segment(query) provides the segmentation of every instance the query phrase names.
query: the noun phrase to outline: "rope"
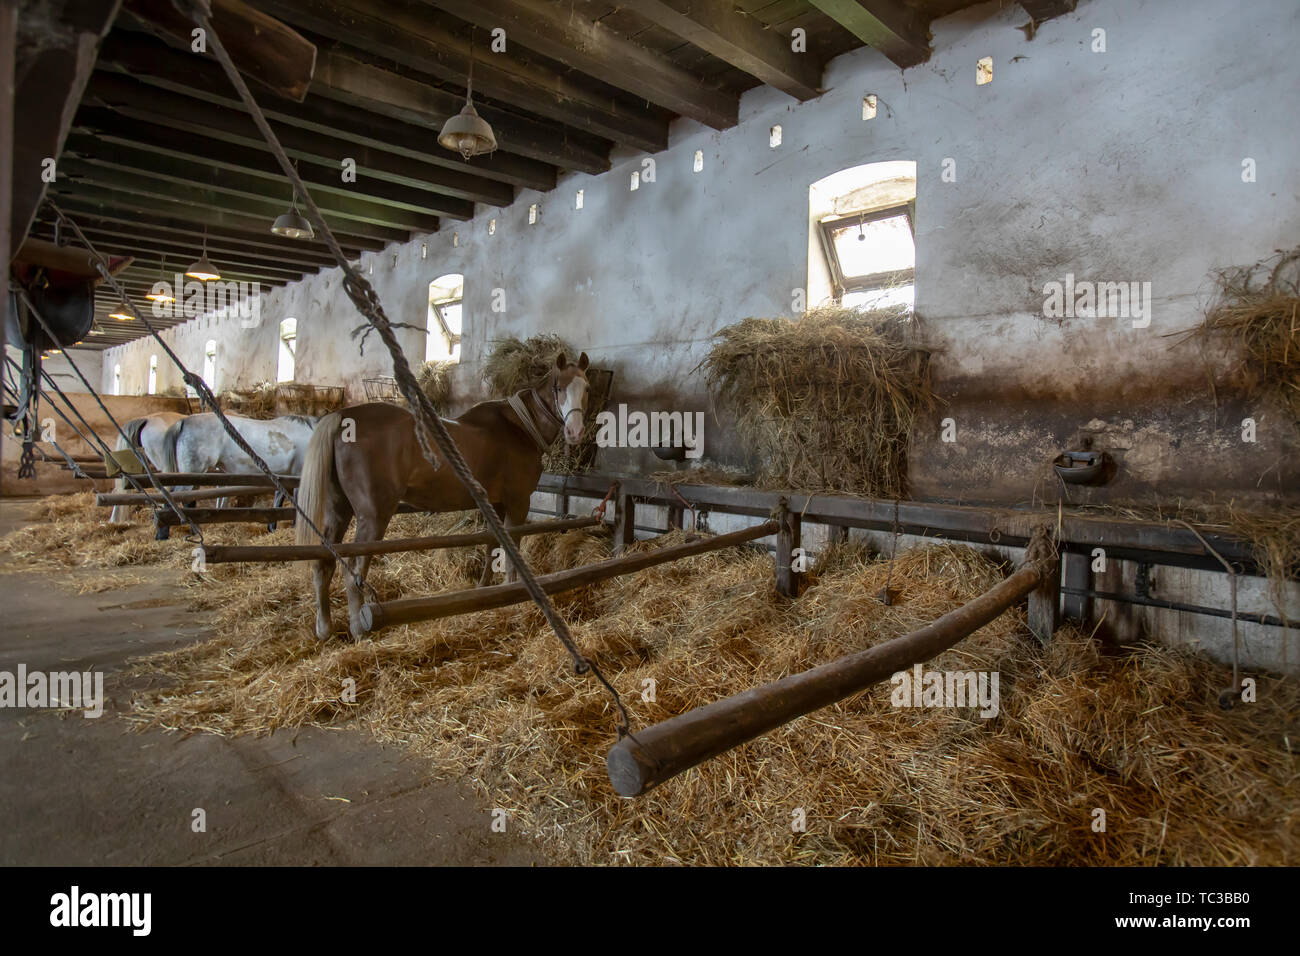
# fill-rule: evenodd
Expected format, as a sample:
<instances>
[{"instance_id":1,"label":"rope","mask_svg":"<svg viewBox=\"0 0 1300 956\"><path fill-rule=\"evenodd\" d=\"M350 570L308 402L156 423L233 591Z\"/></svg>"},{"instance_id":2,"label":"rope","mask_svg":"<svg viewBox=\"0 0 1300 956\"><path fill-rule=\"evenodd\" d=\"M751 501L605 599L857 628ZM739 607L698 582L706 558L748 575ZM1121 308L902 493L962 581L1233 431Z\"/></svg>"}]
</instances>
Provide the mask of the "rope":
<instances>
[{"instance_id":1,"label":"rope","mask_svg":"<svg viewBox=\"0 0 1300 956\"><path fill-rule=\"evenodd\" d=\"M396 384L413 412L417 441L426 460L435 468L439 466L434 447L471 496L528 593L571 658L576 674L591 673L608 692L619 714L619 737L629 732L628 714L617 692L594 663L585 658L573 640L565 620L558 614L527 564L516 541L510 535L427 396L421 390L373 287L351 266L328 225L233 62L211 22L210 0L176 0L177 4L188 7L194 23L205 30L210 47L314 223L320 225L320 234L344 274L343 288L360 313L368 320L391 355Z\"/></svg>"},{"instance_id":2,"label":"rope","mask_svg":"<svg viewBox=\"0 0 1300 956\"><path fill-rule=\"evenodd\" d=\"M69 364L101 410L130 448L133 442L103 402L98 393L86 378L68 352L67 347L36 308L26 290L20 286L17 290L18 295L49 336L51 340L58 344ZM167 490L158 484L154 473L146 458L140 458L146 475L155 489L159 491L166 502L181 520L189 525L192 534L186 540L196 544L202 544L203 539L201 530L197 524L186 516ZM101 441L107 453L111 456L106 444ZM55 390L62 394L57 385L54 385Z\"/></svg>"},{"instance_id":3,"label":"rope","mask_svg":"<svg viewBox=\"0 0 1300 956\"><path fill-rule=\"evenodd\" d=\"M142 322L149 333L179 370L185 383L197 393L202 407L209 408L233 442L242 450L262 473L269 478L282 499L290 502L299 516L320 538L322 543L352 577L355 585L375 599L377 594L359 577L352 565L342 557L305 512L298 505L294 496L265 462L252 448L221 410L215 396L203 378L190 371L148 320L108 268L108 261L88 240L77 225L51 201L46 202L62 224L69 226L89 253L89 262L114 289L123 305ZM193 533L188 540L203 545L202 531L196 524L177 509L177 514L191 526Z\"/></svg>"},{"instance_id":4,"label":"rope","mask_svg":"<svg viewBox=\"0 0 1300 956\"><path fill-rule=\"evenodd\" d=\"M49 439L49 443L63 458L68 467L77 479L89 479L78 463L54 439ZM80 439L93 449L93 445L59 407L51 401L49 405L50 409L63 420ZM52 388L58 392L58 386L43 368L42 376ZM14 397L15 401L19 400L18 393L6 383L5 391ZM19 365L6 355L6 362L12 368L20 372ZM68 399L59 392L60 397L67 403ZM51 461L55 460L46 456L45 460Z\"/></svg>"}]
</instances>

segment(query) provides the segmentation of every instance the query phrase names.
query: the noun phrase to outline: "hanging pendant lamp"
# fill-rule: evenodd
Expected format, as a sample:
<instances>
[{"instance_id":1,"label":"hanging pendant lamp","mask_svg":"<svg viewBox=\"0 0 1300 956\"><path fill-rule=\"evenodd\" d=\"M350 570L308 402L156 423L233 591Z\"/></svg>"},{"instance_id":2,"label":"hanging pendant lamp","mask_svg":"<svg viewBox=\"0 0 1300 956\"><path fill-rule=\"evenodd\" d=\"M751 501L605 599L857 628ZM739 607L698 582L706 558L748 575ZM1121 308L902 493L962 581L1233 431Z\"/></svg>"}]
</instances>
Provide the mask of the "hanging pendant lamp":
<instances>
[{"instance_id":1,"label":"hanging pendant lamp","mask_svg":"<svg viewBox=\"0 0 1300 956\"><path fill-rule=\"evenodd\" d=\"M296 190L291 196L291 208L275 219L270 231L276 235L292 239L300 239L309 240L314 238L314 230L311 224L298 210L296 204Z\"/></svg>"},{"instance_id":2,"label":"hanging pendant lamp","mask_svg":"<svg viewBox=\"0 0 1300 956\"><path fill-rule=\"evenodd\" d=\"M207 257L206 250L206 227L205 225L202 252L201 257L186 270L185 275L202 281L215 281L221 278L220 273Z\"/></svg>"},{"instance_id":3,"label":"hanging pendant lamp","mask_svg":"<svg viewBox=\"0 0 1300 956\"><path fill-rule=\"evenodd\" d=\"M472 103L473 37L471 30L469 69L467 84L466 102L460 113L447 119L438 138L438 143L444 147L457 152L467 161L474 156L490 153L497 148L497 141L491 126L479 116Z\"/></svg>"}]
</instances>

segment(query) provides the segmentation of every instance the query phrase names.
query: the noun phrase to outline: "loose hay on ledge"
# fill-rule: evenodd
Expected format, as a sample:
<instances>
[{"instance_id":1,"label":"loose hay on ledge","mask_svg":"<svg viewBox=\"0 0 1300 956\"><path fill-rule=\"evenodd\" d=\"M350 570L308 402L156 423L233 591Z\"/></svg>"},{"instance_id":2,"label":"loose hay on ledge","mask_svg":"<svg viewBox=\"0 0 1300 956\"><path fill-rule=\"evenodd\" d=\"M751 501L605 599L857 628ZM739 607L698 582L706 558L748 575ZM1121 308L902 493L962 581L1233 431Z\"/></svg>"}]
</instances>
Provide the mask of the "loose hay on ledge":
<instances>
[{"instance_id":1,"label":"loose hay on ledge","mask_svg":"<svg viewBox=\"0 0 1300 956\"><path fill-rule=\"evenodd\" d=\"M894 497L904 493L910 432L917 415L936 404L929 380L929 352L908 342L910 321L894 312L865 315L852 309L826 308L811 311L799 318L751 318L722 329L702 366L715 401L735 413L740 432L759 456L760 483L782 487Z\"/></svg>"},{"instance_id":2,"label":"loose hay on ledge","mask_svg":"<svg viewBox=\"0 0 1300 956\"><path fill-rule=\"evenodd\" d=\"M1000 714L986 721L969 709L894 709L887 684L810 715L682 775L635 802L615 798L604 775L603 754L613 741L614 715L596 682L578 676L531 604L394 629L362 643L315 641L306 568L262 565L204 579L197 600L215 614L216 636L204 644L147 659L140 666L158 685L134 700L134 717L141 725L225 734L266 733L280 727L353 725L425 757L439 776L472 781L488 805L512 807L512 830L539 839L554 860L584 863L1049 864L1293 864L1300 861L1300 806L1294 750L1300 699L1295 682L1259 676L1259 703L1224 713L1214 703L1230 672L1199 657L1150 644L1111 654L1068 627L1045 651L1029 639L1021 611L1004 615L925 668L999 672ZM874 599L890 570L849 545L827 551L799 600L784 601L774 593L770 556L744 548L699 556L556 597L580 644L622 692L638 727L907 632L962 604L995 583L1006 571L967 547L943 545L904 552L891 573L899 598L888 608ZM482 548L377 558L372 579L384 599L469 586L481 568ZM611 540L604 530L526 538L525 553L541 572L608 557ZM454 517L399 516L394 535L466 528ZM808 832L791 833L792 809L806 809ZM1091 832L1096 806L1107 812L1107 832ZM634 547L657 548L680 541L676 533ZM342 700L347 678L355 681L356 703ZM336 582L335 618L341 624L343 596ZM654 680L655 700L642 700L646 679Z\"/></svg>"},{"instance_id":3,"label":"loose hay on ledge","mask_svg":"<svg viewBox=\"0 0 1300 956\"><path fill-rule=\"evenodd\" d=\"M1248 397L1269 399L1290 416L1291 422L1300 429L1300 248L1278 254L1251 266L1220 270L1216 275L1216 295L1201 325L1184 334L1206 346L1233 353L1233 357L1227 370L1232 381Z\"/></svg>"}]
</instances>

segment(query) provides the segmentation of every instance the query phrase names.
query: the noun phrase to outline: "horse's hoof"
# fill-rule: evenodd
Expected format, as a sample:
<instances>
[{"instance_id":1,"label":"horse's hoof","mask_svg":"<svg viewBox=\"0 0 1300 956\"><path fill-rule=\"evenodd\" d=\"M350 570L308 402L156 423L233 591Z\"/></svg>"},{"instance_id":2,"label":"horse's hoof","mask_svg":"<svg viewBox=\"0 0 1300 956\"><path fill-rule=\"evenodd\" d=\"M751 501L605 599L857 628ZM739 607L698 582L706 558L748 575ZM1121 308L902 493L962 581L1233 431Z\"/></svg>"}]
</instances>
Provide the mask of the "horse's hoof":
<instances>
[{"instance_id":1,"label":"horse's hoof","mask_svg":"<svg viewBox=\"0 0 1300 956\"><path fill-rule=\"evenodd\" d=\"M331 635L332 629L331 622L318 620L316 625L315 632L318 640L323 641L328 640Z\"/></svg>"},{"instance_id":2,"label":"horse's hoof","mask_svg":"<svg viewBox=\"0 0 1300 956\"><path fill-rule=\"evenodd\" d=\"M170 534L170 527L157 528L155 535L155 540L162 541L169 540Z\"/></svg>"}]
</instances>

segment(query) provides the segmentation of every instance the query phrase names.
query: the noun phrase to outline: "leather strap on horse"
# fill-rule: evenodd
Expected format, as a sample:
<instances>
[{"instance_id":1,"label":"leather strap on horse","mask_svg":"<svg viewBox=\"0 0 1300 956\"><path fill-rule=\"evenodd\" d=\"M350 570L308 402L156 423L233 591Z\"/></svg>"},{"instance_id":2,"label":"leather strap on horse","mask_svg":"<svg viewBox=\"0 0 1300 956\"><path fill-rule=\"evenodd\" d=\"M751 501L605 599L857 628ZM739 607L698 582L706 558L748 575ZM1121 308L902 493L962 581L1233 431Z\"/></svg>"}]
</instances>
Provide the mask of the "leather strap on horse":
<instances>
[{"instance_id":1,"label":"leather strap on horse","mask_svg":"<svg viewBox=\"0 0 1300 956\"><path fill-rule=\"evenodd\" d=\"M534 441L542 452L546 453L551 445L545 441L532 419L531 414L516 393L506 399L519 418L524 429Z\"/></svg>"},{"instance_id":2,"label":"leather strap on horse","mask_svg":"<svg viewBox=\"0 0 1300 956\"><path fill-rule=\"evenodd\" d=\"M424 458L434 467L438 466L435 448L471 496L524 587L572 659L576 673L592 673L610 695L619 715L619 737L629 733L627 712L617 692L595 664L585 658L575 644L564 619L557 612L522 555L518 543L510 534L426 395L420 387L374 289L348 260L321 212L230 57L212 23L210 0L173 0L205 31L209 46L250 114L252 119L303 204L306 212L344 275L343 288L360 313L368 320L391 355L395 379L414 416L416 436Z\"/></svg>"}]
</instances>

